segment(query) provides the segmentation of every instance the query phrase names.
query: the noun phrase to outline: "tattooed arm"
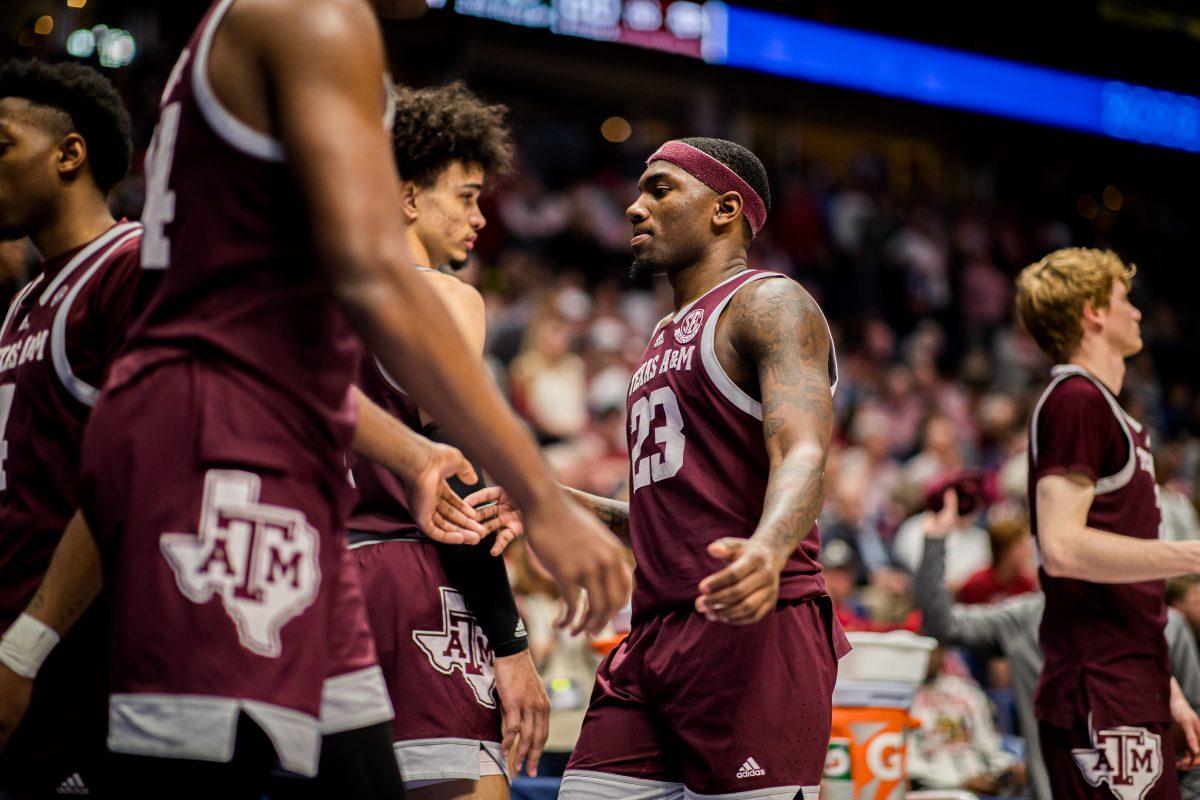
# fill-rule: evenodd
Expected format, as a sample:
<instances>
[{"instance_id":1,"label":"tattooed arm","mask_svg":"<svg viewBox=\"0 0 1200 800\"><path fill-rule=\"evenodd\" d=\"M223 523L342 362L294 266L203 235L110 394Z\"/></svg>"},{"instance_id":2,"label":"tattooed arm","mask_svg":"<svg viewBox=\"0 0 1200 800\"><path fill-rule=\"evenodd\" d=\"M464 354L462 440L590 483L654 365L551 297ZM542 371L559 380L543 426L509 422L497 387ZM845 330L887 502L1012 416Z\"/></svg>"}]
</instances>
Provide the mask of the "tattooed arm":
<instances>
[{"instance_id":1,"label":"tattooed arm","mask_svg":"<svg viewBox=\"0 0 1200 800\"><path fill-rule=\"evenodd\" d=\"M695 608L713 620L736 624L752 624L767 615L778 599L780 573L788 557L808 534L820 511L824 496L824 471L832 430L832 400L828 365L830 346L827 324L812 298L796 282L781 280L755 281L736 294L726 310L727 353L745 366L745 389L761 397L764 438L770 466L762 516L750 539L726 538L709 545L711 555L730 560L732 564L702 581Z\"/></svg>"},{"instance_id":2,"label":"tattooed arm","mask_svg":"<svg viewBox=\"0 0 1200 800\"><path fill-rule=\"evenodd\" d=\"M629 503L599 496L568 487L564 487L569 495L597 517L606 526L627 546L631 546L629 527Z\"/></svg>"}]
</instances>

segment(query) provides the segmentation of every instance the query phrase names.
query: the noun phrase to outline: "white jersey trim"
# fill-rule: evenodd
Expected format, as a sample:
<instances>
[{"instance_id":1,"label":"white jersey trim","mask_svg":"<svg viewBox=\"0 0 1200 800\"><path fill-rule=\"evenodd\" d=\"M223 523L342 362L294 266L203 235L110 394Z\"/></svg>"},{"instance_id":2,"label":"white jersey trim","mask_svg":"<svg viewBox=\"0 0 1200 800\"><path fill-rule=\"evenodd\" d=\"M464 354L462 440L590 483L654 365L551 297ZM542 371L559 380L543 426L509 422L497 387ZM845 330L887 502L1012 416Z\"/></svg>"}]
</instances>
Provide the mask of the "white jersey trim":
<instances>
[{"instance_id":1,"label":"white jersey trim","mask_svg":"<svg viewBox=\"0 0 1200 800\"><path fill-rule=\"evenodd\" d=\"M2 326L0 326L0 339L6 334L9 326L16 312L26 297L31 294L44 277L44 273L40 273L17 292L11 301Z\"/></svg>"},{"instance_id":2,"label":"white jersey trim","mask_svg":"<svg viewBox=\"0 0 1200 800\"><path fill-rule=\"evenodd\" d=\"M1099 478L1096 482L1094 491L1096 495L1109 493L1122 488L1129 483L1136 471L1137 465L1136 446L1130 431L1130 427L1140 432L1142 425L1127 414L1108 388L1091 373L1082 367L1074 364L1061 364L1053 367L1051 371L1053 378L1037 402L1031 420L1030 451L1030 466L1036 466L1038 439L1038 424L1040 413L1044 404L1054 389L1067 378L1078 374L1091 381L1100 391L1108 403L1126 438L1129 452L1127 460L1122 469L1113 475Z\"/></svg>"},{"instance_id":3,"label":"white jersey trim","mask_svg":"<svg viewBox=\"0 0 1200 800\"><path fill-rule=\"evenodd\" d=\"M361 728L391 720L394 714L381 668L377 664L365 668L326 679L323 686L320 715L320 726L322 734L330 734Z\"/></svg>"},{"instance_id":4,"label":"white jersey trim","mask_svg":"<svg viewBox=\"0 0 1200 800\"><path fill-rule=\"evenodd\" d=\"M274 704L208 695L136 693L110 695L108 746L113 752L130 754L229 763L234 753L238 713L244 712L264 730L274 746L283 768L310 777L317 774L321 737L318 721L312 716Z\"/></svg>"},{"instance_id":5,"label":"white jersey trim","mask_svg":"<svg viewBox=\"0 0 1200 800\"><path fill-rule=\"evenodd\" d=\"M252 128L237 118L221 104L208 78L207 71L209 56L214 38L220 23L232 4L234 0L221 0L201 34L192 65L192 88L202 115L216 134L232 147L248 155L265 161L278 163L286 161L284 147L278 139Z\"/></svg>"},{"instance_id":6,"label":"white jersey trim","mask_svg":"<svg viewBox=\"0 0 1200 800\"><path fill-rule=\"evenodd\" d=\"M114 225L87 245L64 266L42 292L38 303L43 306L51 302L54 296L63 283L67 281L78 267L85 261L117 238L135 230L141 231L142 225L137 222L127 222Z\"/></svg>"},{"instance_id":7,"label":"white jersey trim","mask_svg":"<svg viewBox=\"0 0 1200 800\"><path fill-rule=\"evenodd\" d=\"M763 419L761 402L755 400L739 387L725 372L715 352L715 335L718 322L725 308L733 297L747 285L758 280L773 278L791 279L781 273L763 272L750 277L722 300L706 318L700 343L701 359L705 372L718 390L731 404L760 421ZM824 314L820 312L829 334L831 377L831 394L836 392L838 377L836 352L831 329ZM685 310L691 307L690 303Z\"/></svg>"},{"instance_id":8,"label":"white jersey trim","mask_svg":"<svg viewBox=\"0 0 1200 800\"><path fill-rule=\"evenodd\" d=\"M52 324L50 337L52 362L55 370L63 386L76 400L90 407L94 406L100 390L79 378L72 372L67 351L67 324L72 304L88 282L108 261L116 251L130 241L138 238L142 235L141 225L136 225L123 236L116 240L72 287L57 310Z\"/></svg>"},{"instance_id":9,"label":"white jersey trim","mask_svg":"<svg viewBox=\"0 0 1200 800\"><path fill-rule=\"evenodd\" d=\"M712 293L729 283L743 276L747 270L742 270L717 284L693 300L688 303L673 315L666 318L672 323L677 323L700 301ZM778 273L765 273L762 277L774 276L785 277Z\"/></svg>"}]
</instances>

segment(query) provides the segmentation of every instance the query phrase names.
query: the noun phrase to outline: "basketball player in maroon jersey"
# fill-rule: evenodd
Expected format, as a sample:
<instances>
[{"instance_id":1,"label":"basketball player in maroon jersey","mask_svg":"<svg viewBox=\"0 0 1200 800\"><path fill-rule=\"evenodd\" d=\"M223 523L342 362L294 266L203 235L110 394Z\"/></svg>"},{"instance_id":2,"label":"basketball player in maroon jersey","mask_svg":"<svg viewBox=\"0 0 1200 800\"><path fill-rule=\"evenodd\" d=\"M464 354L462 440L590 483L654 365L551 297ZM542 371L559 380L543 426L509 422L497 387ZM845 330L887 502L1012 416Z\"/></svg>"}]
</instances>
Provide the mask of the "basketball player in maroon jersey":
<instances>
[{"instance_id":1,"label":"basketball player in maroon jersey","mask_svg":"<svg viewBox=\"0 0 1200 800\"><path fill-rule=\"evenodd\" d=\"M674 290L675 312L654 330L628 392L630 470L630 504L584 498L630 540L637 559L631 635L603 661L581 735L564 779L562 798L792 797L816 798L827 746L837 659L849 649L825 591L817 559L819 536L814 524L823 501L823 473L831 433L836 364L829 327L817 304L799 284L779 274L748 268L747 248L765 221L771 199L764 167L750 151L723 139L692 138L668 142L649 158L639 184L640 195L626 213L633 226L634 275L665 275Z\"/></svg>"},{"instance_id":2,"label":"basketball player in maroon jersey","mask_svg":"<svg viewBox=\"0 0 1200 800\"><path fill-rule=\"evenodd\" d=\"M0 492L0 624L11 630L0 643L0 717L5 741L30 698L33 671L38 674L32 709L0 760L0 788L16 796L104 791L97 764L104 751L106 704L103 610L97 609L78 625L40 671L20 645L22 629L37 625L46 614L45 593L33 594L43 576L66 568L79 572L95 559L79 519L61 536L76 507L80 439L103 374L123 343L137 303L141 225L115 222L104 203L108 189L125 174L130 160L129 119L115 91L101 75L83 65L13 61L0 70L0 229L4 238L29 235L45 258L41 272L13 303L0 334L0 415L4 423L4 485ZM472 471L455 450L430 444L378 410L360 415L354 444L406 474L406 491L419 499L414 516L432 529L432 507L439 495L451 500L449 489L421 473L431 460L443 471ZM473 534L444 521L431 535L468 537ZM447 518L462 520L456 509L442 505ZM54 631L38 631L53 644ZM28 606L33 619L17 617Z\"/></svg>"},{"instance_id":3,"label":"basketball player in maroon jersey","mask_svg":"<svg viewBox=\"0 0 1200 800\"><path fill-rule=\"evenodd\" d=\"M1186 700L1170 673L1164 630L1166 615L1163 578L1200 571L1200 541L1174 542L1160 540L1161 516L1149 434L1144 425L1128 415L1117 401L1125 375L1124 359L1141 351L1140 314L1128 297L1135 270L1109 251L1067 247L1024 269L1017 280L1017 306L1021 319L1042 349L1059 363L1033 412L1029 435L1029 503L1041 560L1040 575L1046 603L1039 636L1045 662L1035 698L1044 758L1055 798L1117 798L1127 800L1178 798L1171 722L1178 719L1188 744L1180 766L1194 766L1200 754L1194 722L1189 723Z\"/></svg>"},{"instance_id":4,"label":"basketball player in maroon jersey","mask_svg":"<svg viewBox=\"0 0 1200 800\"><path fill-rule=\"evenodd\" d=\"M410 798L508 798L506 771L527 758L532 774L547 734L549 702L533 662L503 561L493 556L485 546L444 546L433 542L414 524L405 491L388 471L361 461L352 464L359 495L349 521L349 536L392 705L400 710L393 722L394 748ZM402 183L403 222L410 253L457 323L477 360L482 358L485 332L484 304L479 292L454 276L433 270L434 266L464 267L479 231L486 223L477 203L486 178L507 168L513 154L503 106L487 106L459 83L431 89L396 88L393 148ZM377 360L368 354L360 366L359 385L367 395L411 427L437 438L437 421L418 407Z\"/></svg>"},{"instance_id":5,"label":"basketball player in maroon jersey","mask_svg":"<svg viewBox=\"0 0 1200 800\"><path fill-rule=\"evenodd\" d=\"M82 65L12 60L0 69L0 239L31 238L42 260L40 272L12 301L0 332L0 629L29 629L20 618L47 569L56 546L78 505L79 443L106 368L121 347L134 303L141 225L114 220L105 202L109 190L125 176L131 162L130 120L113 86L96 71ZM98 608L67 638L40 672L27 720L0 758L0 795L50 797L63 787L83 789L97 786L96 770L104 753L106 686L102 664L104 625ZM32 671L19 652L0 646L0 670ZM0 700L4 706L17 699L6 690Z\"/></svg>"},{"instance_id":6,"label":"basketball player in maroon jersey","mask_svg":"<svg viewBox=\"0 0 1200 800\"><path fill-rule=\"evenodd\" d=\"M402 207L386 134L384 62L378 24L363 0L221 0L211 8L171 74L148 163L142 268L162 273L154 295L131 332L128 353L113 367L84 442L81 505L102 552L114 610L108 743L127 797L170 788L174 796L258 797L273 765L311 776L322 762L315 792L340 798L402 795L386 722L392 715L341 530L350 499L344 472L332 466L348 446L355 414L350 385L356 366L349 322L417 401L444 409L447 434L465 443L526 509L526 530L574 605L582 587L588 595L587 627L598 628L619 606L628 581L616 543L554 486L534 444L488 382L411 262L396 224ZM394 10L419 4L388 1Z\"/></svg>"}]
</instances>

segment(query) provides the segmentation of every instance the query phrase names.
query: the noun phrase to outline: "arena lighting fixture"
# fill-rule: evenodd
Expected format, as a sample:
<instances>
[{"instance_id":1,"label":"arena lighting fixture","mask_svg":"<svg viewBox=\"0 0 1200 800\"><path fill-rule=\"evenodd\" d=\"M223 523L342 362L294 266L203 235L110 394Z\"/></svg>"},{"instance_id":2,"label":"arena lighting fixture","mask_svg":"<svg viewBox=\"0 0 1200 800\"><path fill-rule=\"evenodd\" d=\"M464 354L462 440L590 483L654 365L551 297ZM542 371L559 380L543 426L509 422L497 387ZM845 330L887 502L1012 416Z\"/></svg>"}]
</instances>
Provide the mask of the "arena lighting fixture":
<instances>
[{"instance_id":1,"label":"arena lighting fixture","mask_svg":"<svg viewBox=\"0 0 1200 800\"><path fill-rule=\"evenodd\" d=\"M1176 149L1200 152L1200 98L874 34L845 29L737 6L709 3L704 8L709 22L702 52L709 62L857 90Z\"/></svg>"},{"instance_id":2,"label":"arena lighting fixture","mask_svg":"<svg viewBox=\"0 0 1200 800\"><path fill-rule=\"evenodd\" d=\"M67 0L67 6L71 8L83 8L86 4L87 0Z\"/></svg>"},{"instance_id":3,"label":"arena lighting fixture","mask_svg":"<svg viewBox=\"0 0 1200 800\"><path fill-rule=\"evenodd\" d=\"M577 36L704 58L711 63L926 103L1181 150L1200 152L1200 98L1192 96L823 24L712 0L704 4L690 0L453 0L454 12L532 28L547 28L555 34ZM451 6L449 0L429 0L431 5Z\"/></svg>"}]
</instances>

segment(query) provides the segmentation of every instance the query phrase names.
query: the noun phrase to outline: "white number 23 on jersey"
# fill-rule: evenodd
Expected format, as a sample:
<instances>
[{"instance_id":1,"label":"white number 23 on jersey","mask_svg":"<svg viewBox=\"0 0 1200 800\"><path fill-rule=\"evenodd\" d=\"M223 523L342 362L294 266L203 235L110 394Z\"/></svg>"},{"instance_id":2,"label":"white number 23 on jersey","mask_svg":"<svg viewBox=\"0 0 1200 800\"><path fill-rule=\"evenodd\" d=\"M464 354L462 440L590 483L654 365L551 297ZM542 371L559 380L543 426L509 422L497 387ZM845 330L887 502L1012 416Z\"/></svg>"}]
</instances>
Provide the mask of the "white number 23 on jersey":
<instances>
[{"instance_id":1,"label":"white number 23 on jersey","mask_svg":"<svg viewBox=\"0 0 1200 800\"><path fill-rule=\"evenodd\" d=\"M662 387L639 399L632 408L629 422L631 434L636 432L637 438L631 453L633 464L632 488L634 492L650 484L673 477L683 465L686 440L682 432L683 422L676 396L670 387ZM661 407L663 419L654 430L656 443L663 446L661 451L639 458L637 458L650 433L651 425Z\"/></svg>"}]
</instances>

